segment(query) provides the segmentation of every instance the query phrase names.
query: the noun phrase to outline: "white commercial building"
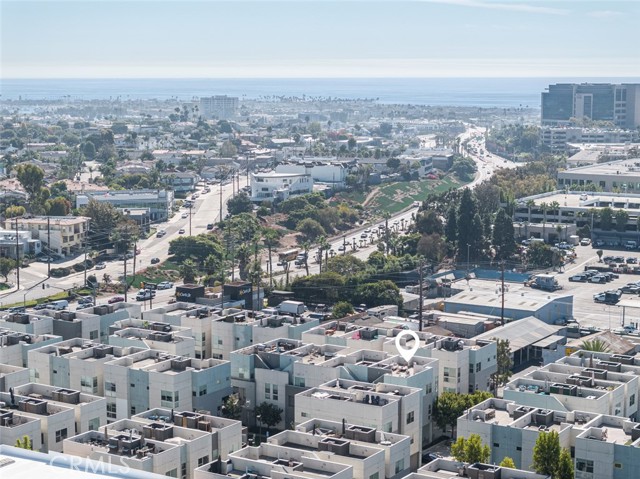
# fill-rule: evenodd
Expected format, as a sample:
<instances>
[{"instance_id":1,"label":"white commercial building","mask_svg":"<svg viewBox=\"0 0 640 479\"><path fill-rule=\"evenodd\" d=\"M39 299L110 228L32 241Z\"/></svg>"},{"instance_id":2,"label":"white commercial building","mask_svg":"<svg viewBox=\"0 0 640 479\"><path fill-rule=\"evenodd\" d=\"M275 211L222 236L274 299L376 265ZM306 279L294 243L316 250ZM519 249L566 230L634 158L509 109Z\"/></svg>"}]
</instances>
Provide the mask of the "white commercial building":
<instances>
[{"instance_id":1,"label":"white commercial building","mask_svg":"<svg viewBox=\"0 0 640 479\"><path fill-rule=\"evenodd\" d=\"M21 258L27 255L38 255L41 251L41 244L40 240L32 239L32 233L29 231L0 230L0 257L7 258L16 258L16 250Z\"/></svg>"},{"instance_id":2,"label":"white commercial building","mask_svg":"<svg viewBox=\"0 0 640 479\"><path fill-rule=\"evenodd\" d=\"M300 174L309 175L313 179L314 183L323 183L335 188L341 189L346 186L346 178L349 172L348 164L334 160L326 162L315 159L300 159L296 161L292 159L287 162L278 164L275 169L275 173L284 174Z\"/></svg>"},{"instance_id":3,"label":"white commercial building","mask_svg":"<svg viewBox=\"0 0 640 479\"><path fill-rule=\"evenodd\" d=\"M76 207L80 208L87 205L92 199L100 203L108 203L119 209L143 209L148 210L150 220L159 222L165 221L169 218L173 208L174 194L171 190L152 190L121 190L99 191L91 191L85 192L76 196Z\"/></svg>"},{"instance_id":4,"label":"white commercial building","mask_svg":"<svg viewBox=\"0 0 640 479\"><path fill-rule=\"evenodd\" d=\"M312 177L308 174L282 173L251 173L251 201L258 203L265 201L270 202L276 200L286 200L291 196L307 194L312 192L314 182Z\"/></svg>"},{"instance_id":5,"label":"white commercial building","mask_svg":"<svg viewBox=\"0 0 640 479\"><path fill-rule=\"evenodd\" d=\"M207 119L230 119L234 117L238 108L239 98L237 97L232 97L225 95L217 95L209 97L204 97L200 98L200 114Z\"/></svg>"}]
</instances>

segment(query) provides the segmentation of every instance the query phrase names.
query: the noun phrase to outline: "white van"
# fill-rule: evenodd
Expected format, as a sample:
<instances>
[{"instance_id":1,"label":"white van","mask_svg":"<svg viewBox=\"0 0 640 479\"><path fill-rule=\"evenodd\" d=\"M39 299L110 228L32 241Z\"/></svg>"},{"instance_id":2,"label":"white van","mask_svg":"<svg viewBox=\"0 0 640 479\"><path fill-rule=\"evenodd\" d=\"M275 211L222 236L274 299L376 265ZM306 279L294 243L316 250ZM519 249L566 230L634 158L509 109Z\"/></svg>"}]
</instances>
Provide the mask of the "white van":
<instances>
[{"instance_id":1,"label":"white van","mask_svg":"<svg viewBox=\"0 0 640 479\"><path fill-rule=\"evenodd\" d=\"M48 307L49 309L58 310L63 310L67 308L69 304L67 300L57 300L59 301L54 301L50 303L49 303Z\"/></svg>"},{"instance_id":2,"label":"white van","mask_svg":"<svg viewBox=\"0 0 640 479\"><path fill-rule=\"evenodd\" d=\"M637 242L635 241L626 241L625 243L625 247L628 251L629 250L637 249Z\"/></svg>"}]
</instances>

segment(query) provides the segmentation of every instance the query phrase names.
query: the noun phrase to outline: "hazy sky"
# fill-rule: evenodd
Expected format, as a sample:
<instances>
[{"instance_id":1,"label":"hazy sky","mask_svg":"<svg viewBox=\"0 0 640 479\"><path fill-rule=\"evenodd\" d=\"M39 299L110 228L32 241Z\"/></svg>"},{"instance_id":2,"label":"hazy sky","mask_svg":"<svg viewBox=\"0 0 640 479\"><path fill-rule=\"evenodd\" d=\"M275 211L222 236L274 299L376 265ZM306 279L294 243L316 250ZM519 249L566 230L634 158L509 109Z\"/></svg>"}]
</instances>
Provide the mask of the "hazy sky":
<instances>
[{"instance_id":1,"label":"hazy sky","mask_svg":"<svg viewBox=\"0 0 640 479\"><path fill-rule=\"evenodd\" d=\"M488 77L566 76L615 77L640 76L640 55L637 40L640 1L556 0L552 1L520 0L344 0L236 1L93 0L0 0L0 65L2 78L221 77Z\"/></svg>"}]
</instances>

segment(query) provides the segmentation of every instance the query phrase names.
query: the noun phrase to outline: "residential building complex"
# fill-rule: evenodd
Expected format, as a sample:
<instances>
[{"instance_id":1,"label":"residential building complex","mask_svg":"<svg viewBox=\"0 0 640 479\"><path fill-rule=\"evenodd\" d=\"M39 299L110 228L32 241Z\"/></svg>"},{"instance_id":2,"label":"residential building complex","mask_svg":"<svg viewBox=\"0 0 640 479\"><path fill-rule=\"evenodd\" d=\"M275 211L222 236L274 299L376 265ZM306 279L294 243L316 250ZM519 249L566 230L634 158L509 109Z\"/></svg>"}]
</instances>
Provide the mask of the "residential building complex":
<instances>
[{"instance_id":1,"label":"residential building complex","mask_svg":"<svg viewBox=\"0 0 640 479\"><path fill-rule=\"evenodd\" d=\"M296 173L275 173L255 173L251 174L251 201L259 203L265 201L271 202L275 200L286 200L291 196L307 194L313 191L314 181L310 174Z\"/></svg>"},{"instance_id":2,"label":"residential building complex","mask_svg":"<svg viewBox=\"0 0 640 479\"><path fill-rule=\"evenodd\" d=\"M90 218L79 216L56 217L52 216L50 217L29 217L9 218L4 221L4 226L7 230L16 229L16 224L19 231L26 231L30 232L32 239L40 241L42 245L46 245L47 251L65 256L83 251L90 222Z\"/></svg>"},{"instance_id":3,"label":"residential building complex","mask_svg":"<svg viewBox=\"0 0 640 479\"><path fill-rule=\"evenodd\" d=\"M204 118L211 119L232 119L236 114L239 101L238 97L232 97L225 95L217 95L209 97L201 97L199 103L200 113Z\"/></svg>"}]
</instances>

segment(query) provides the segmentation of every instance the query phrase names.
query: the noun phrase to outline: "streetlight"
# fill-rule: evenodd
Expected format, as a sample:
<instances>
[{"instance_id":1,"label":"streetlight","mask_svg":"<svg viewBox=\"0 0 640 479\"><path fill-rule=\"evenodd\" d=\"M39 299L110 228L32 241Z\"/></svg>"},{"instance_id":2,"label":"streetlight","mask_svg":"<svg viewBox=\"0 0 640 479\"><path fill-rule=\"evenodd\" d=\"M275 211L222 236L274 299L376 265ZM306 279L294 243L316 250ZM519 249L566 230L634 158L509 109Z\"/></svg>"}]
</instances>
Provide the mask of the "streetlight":
<instances>
[{"instance_id":1,"label":"streetlight","mask_svg":"<svg viewBox=\"0 0 640 479\"><path fill-rule=\"evenodd\" d=\"M471 244L467 243L467 276L469 275L470 271L470 245Z\"/></svg>"},{"instance_id":2,"label":"streetlight","mask_svg":"<svg viewBox=\"0 0 640 479\"><path fill-rule=\"evenodd\" d=\"M257 445L261 444L261 438L262 432L261 423L262 423L261 419L261 415L257 415L256 418L257 421L259 426L259 432Z\"/></svg>"}]
</instances>

